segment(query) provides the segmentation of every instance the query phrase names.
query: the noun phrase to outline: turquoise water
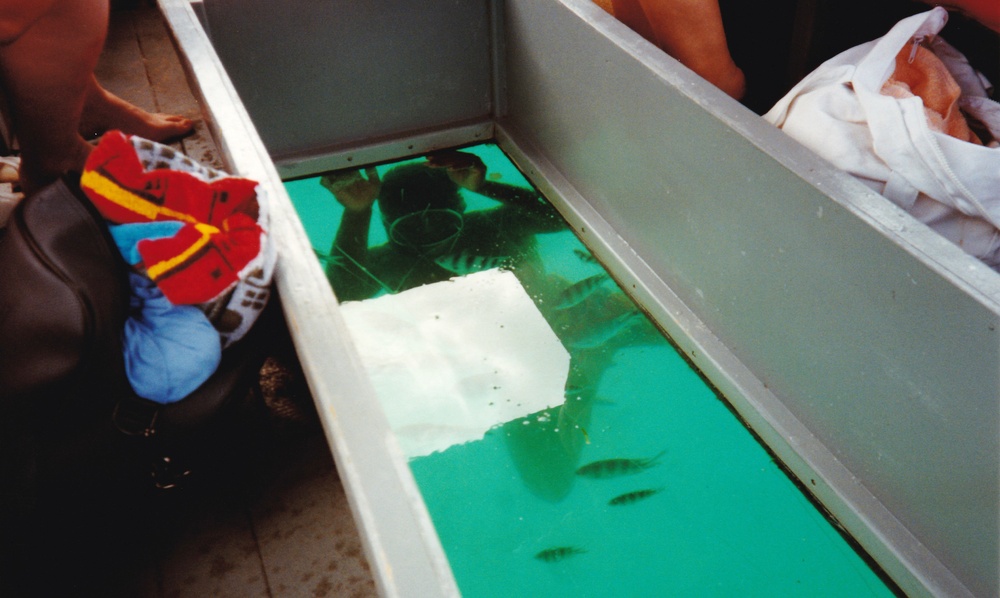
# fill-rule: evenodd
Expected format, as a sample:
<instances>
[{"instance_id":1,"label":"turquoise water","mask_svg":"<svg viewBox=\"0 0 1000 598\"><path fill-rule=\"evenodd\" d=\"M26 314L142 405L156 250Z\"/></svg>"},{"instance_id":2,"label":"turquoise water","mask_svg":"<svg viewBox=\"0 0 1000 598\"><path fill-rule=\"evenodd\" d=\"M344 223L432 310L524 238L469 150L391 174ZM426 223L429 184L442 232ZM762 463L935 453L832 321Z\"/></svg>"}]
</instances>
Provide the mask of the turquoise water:
<instances>
[{"instance_id":1,"label":"turquoise water","mask_svg":"<svg viewBox=\"0 0 1000 598\"><path fill-rule=\"evenodd\" d=\"M511 420L483 432L482 438L411 459L410 464L464 596L891 596L892 592L778 466L714 392L624 294L548 205L530 214L531 227L507 218L494 201L464 190L468 223L475 211L515 229L498 230L496 239L478 238L453 244L446 249L501 254L571 356L564 403ZM404 275L393 277L393 267L357 256L338 260L331 247L344 210L315 177L286 183L319 258L344 285L365 281L343 293L376 295L403 290L422 282L412 273L425 271L427 283L446 277L423 268L424 257L402 256ZM486 144L461 150L479 155L487 166L487 180L530 189L530 185L496 146ZM367 238L368 247L384 246L387 237L376 207ZM394 165L378 166L381 179ZM585 279L584 289L566 290ZM335 273L352 269L354 278Z\"/></svg>"}]
</instances>

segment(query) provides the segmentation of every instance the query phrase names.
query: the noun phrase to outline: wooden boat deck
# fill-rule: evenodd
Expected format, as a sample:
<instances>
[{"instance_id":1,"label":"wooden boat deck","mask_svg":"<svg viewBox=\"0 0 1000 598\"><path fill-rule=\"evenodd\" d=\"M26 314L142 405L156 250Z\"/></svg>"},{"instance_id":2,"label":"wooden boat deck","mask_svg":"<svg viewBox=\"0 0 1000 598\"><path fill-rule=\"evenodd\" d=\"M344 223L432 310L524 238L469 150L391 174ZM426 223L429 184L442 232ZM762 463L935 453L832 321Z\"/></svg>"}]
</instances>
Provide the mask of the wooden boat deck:
<instances>
[{"instance_id":1,"label":"wooden boat deck","mask_svg":"<svg viewBox=\"0 0 1000 598\"><path fill-rule=\"evenodd\" d=\"M138 571L122 571L128 595L144 598L221 597L375 596L376 590L346 498L305 386L298 375L294 354L270 357L262 370L261 385L270 420L255 454L267 454L237 488L206 490L190 498L169 546L155 546ZM110 91L149 111L182 114L199 120L200 112L159 11L151 1L115 2L106 48L96 74ZM198 161L222 169L218 149L205 124L199 121L195 133L173 145Z\"/></svg>"}]
</instances>

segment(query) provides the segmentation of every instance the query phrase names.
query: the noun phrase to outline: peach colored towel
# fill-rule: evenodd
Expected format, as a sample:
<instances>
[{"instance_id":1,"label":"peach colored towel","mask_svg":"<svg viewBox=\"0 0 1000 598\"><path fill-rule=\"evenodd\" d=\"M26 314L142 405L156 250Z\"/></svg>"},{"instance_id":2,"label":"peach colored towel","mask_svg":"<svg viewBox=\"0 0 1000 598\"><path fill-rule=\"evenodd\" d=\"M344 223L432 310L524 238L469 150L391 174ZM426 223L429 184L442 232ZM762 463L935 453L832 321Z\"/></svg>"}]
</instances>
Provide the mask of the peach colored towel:
<instances>
[{"instance_id":1,"label":"peach colored towel","mask_svg":"<svg viewBox=\"0 0 1000 598\"><path fill-rule=\"evenodd\" d=\"M928 122L931 129L971 143L983 145L977 135L970 130L968 123L958 106L961 89L943 62L930 50L921 45L903 47L897 55L895 70L880 90L882 94L901 99L918 96L922 99Z\"/></svg>"}]
</instances>

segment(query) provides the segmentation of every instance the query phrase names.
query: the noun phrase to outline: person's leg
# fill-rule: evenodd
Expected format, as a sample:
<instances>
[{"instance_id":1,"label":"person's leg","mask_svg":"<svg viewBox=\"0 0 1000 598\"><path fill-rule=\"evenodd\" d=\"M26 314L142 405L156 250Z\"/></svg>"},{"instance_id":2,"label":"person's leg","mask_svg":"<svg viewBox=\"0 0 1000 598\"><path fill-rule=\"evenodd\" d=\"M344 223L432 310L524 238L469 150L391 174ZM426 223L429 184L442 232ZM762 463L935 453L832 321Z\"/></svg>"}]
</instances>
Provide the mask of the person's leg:
<instances>
[{"instance_id":1,"label":"person's leg","mask_svg":"<svg viewBox=\"0 0 1000 598\"><path fill-rule=\"evenodd\" d=\"M920 0L928 4L939 5L952 10L956 10L977 21L993 31L1000 32L1000 1L996 0L947 0L943 1L929 0Z\"/></svg>"},{"instance_id":2,"label":"person's leg","mask_svg":"<svg viewBox=\"0 0 1000 598\"><path fill-rule=\"evenodd\" d=\"M611 0L611 4L614 17L647 40L659 46L659 41L653 31L639 0Z\"/></svg>"},{"instance_id":3,"label":"person's leg","mask_svg":"<svg viewBox=\"0 0 1000 598\"><path fill-rule=\"evenodd\" d=\"M15 0L0 0L0 46L7 45L16 39L43 15L47 13L57 0L39 0L35 1Z\"/></svg>"},{"instance_id":4,"label":"person's leg","mask_svg":"<svg viewBox=\"0 0 1000 598\"><path fill-rule=\"evenodd\" d=\"M78 128L88 88L103 45L109 15L107 0L42 0L0 0L0 12L25 15L19 22L8 21L0 51L0 71L15 133L21 148L21 178L23 190L28 193L59 177L64 171L81 169L92 147L79 135ZM31 14L21 10L26 4L35 9Z\"/></svg>"},{"instance_id":5,"label":"person's leg","mask_svg":"<svg viewBox=\"0 0 1000 598\"><path fill-rule=\"evenodd\" d=\"M193 126L191 119L160 114L150 114L109 93L98 84L93 73L103 47L108 26L109 10L108 0L0 0L0 76L8 101L14 131L21 149L21 179L24 190L29 192L53 180L68 170L80 170L92 148L81 135L94 136L112 128L158 141L187 133Z\"/></svg>"},{"instance_id":6,"label":"person's leg","mask_svg":"<svg viewBox=\"0 0 1000 598\"><path fill-rule=\"evenodd\" d=\"M743 73L735 64L729 52L719 7L718 0L612 0L615 17L701 76L738 100L745 92L745 81Z\"/></svg>"}]
</instances>

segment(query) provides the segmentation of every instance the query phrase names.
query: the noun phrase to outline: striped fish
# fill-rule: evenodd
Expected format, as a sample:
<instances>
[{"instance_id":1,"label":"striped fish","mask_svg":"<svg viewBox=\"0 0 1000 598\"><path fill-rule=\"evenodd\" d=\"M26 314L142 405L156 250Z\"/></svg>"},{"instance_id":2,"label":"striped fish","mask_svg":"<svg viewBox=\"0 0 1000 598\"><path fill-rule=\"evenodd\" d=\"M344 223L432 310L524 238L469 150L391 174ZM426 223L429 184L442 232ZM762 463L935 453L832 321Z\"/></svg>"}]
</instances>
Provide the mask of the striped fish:
<instances>
[{"instance_id":1,"label":"striped fish","mask_svg":"<svg viewBox=\"0 0 1000 598\"><path fill-rule=\"evenodd\" d=\"M641 500L648 498L662 491L662 488L657 488L655 489L646 489L638 490L622 494L609 500L608 505L613 506L620 506L629 505Z\"/></svg>"},{"instance_id":2,"label":"striped fish","mask_svg":"<svg viewBox=\"0 0 1000 598\"><path fill-rule=\"evenodd\" d=\"M572 251L582 262L587 263L597 264L598 262L596 258L592 254L585 251L577 248Z\"/></svg>"},{"instance_id":3,"label":"striped fish","mask_svg":"<svg viewBox=\"0 0 1000 598\"><path fill-rule=\"evenodd\" d=\"M666 451L663 451L651 458L617 458L595 461L576 469L576 475L597 479L611 478L635 474L645 470L655 465L657 461Z\"/></svg>"},{"instance_id":4,"label":"striped fish","mask_svg":"<svg viewBox=\"0 0 1000 598\"><path fill-rule=\"evenodd\" d=\"M591 386L582 386L569 384L564 389L564 398L566 401L575 400L580 400L585 395L590 395L593 389Z\"/></svg>"},{"instance_id":5,"label":"striped fish","mask_svg":"<svg viewBox=\"0 0 1000 598\"><path fill-rule=\"evenodd\" d=\"M466 251L463 251L457 254L450 254L439 257L434 262L441 267L455 274L462 275L487 270L504 266L509 260L509 256L479 256Z\"/></svg>"},{"instance_id":6,"label":"striped fish","mask_svg":"<svg viewBox=\"0 0 1000 598\"><path fill-rule=\"evenodd\" d=\"M535 558L542 561L550 563L561 561L567 558L588 552L585 550L571 546L560 546L542 550L536 554Z\"/></svg>"},{"instance_id":7,"label":"striped fish","mask_svg":"<svg viewBox=\"0 0 1000 598\"><path fill-rule=\"evenodd\" d=\"M616 336L633 323L644 317L640 311L630 311L610 319L599 322L593 326L588 328L575 338L568 340L567 345L572 349L587 349L597 347Z\"/></svg>"},{"instance_id":8,"label":"striped fish","mask_svg":"<svg viewBox=\"0 0 1000 598\"><path fill-rule=\"evenodd\" d=\"M584 279L571 285L562 291L557 299L556 309L566 309L582 302L610 278L607 273L600 273Z\"/></svg>"}]
</instances>

